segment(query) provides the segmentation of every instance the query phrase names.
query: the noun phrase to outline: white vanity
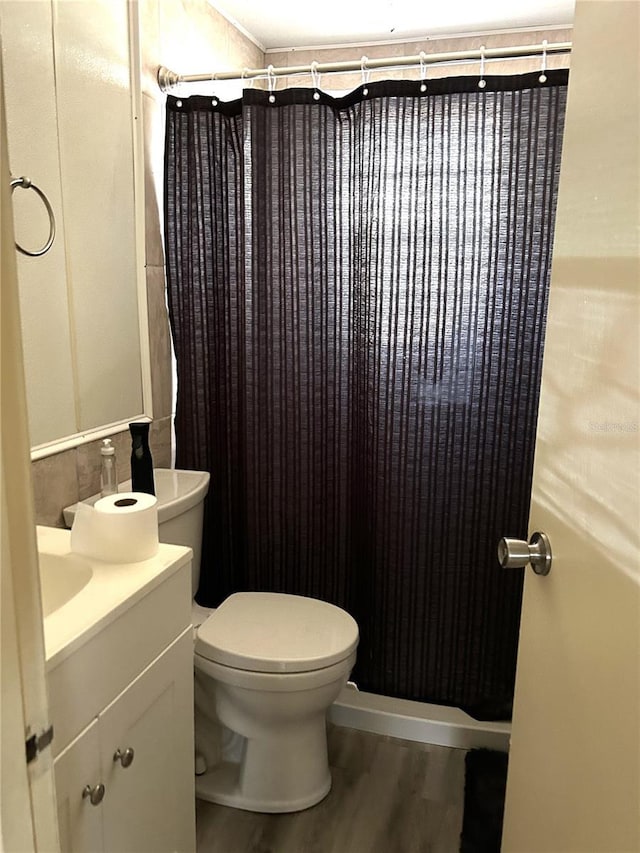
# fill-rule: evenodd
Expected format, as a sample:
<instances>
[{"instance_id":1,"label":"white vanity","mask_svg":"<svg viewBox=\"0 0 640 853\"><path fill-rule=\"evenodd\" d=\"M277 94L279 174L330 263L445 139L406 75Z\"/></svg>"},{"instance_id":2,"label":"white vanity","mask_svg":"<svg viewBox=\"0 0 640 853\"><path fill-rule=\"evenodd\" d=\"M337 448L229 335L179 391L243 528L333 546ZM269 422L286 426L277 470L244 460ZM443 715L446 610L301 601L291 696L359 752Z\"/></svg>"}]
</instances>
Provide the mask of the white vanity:
<instances>
[{"instance_id":1,"label":"white vanity","mask_svg":"<svg viewBox=\"0 0 640 853\"><path fill-rule=\"evenodd\" d=\"M84 560L70 553L70 531L38 527L44 613L47 679L51 720L54 730L53 749L61 850L88 853L191 851L195 849L193 742L193 645L191 627L191 550L161 543L157 557L137 564L119 565Z\"/></svg>"}]
</instances>

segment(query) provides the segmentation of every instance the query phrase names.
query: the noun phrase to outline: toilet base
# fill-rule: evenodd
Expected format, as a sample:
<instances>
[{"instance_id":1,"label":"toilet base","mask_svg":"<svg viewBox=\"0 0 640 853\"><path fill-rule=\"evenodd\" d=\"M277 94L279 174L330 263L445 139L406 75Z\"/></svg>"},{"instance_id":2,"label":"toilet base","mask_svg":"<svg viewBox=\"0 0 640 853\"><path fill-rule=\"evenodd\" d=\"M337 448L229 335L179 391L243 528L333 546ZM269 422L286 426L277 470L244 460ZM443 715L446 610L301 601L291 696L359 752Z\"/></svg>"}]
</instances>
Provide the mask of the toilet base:
<instances>
[{"instance_id":1,"label":"toilet base","mask_svg":"<svg viewBox=\"0 0 640 853\"><path fill-rule=\"evenodd\" d=\"M196 677L196 750L205 758L206 772L196 777L196 796L201 799L244 810L271 813L297 812L321 802L331 789L326 726L326 711L339 693L351 670L356 656L353 652L346 660L318 670L296 673L267 673L237 670L195 655Z\"/></svg>"},{"instance_id":2,"label":"toilet base","mask_svg":"<svg viewBox=\"0 0 640 853\"><path fill-rule=\"evenodd\" d=\"M243 792L240 778L241 764L223 761L208 770L205 774L196 777L195 784L196 797L202 800L248 811L267 813L284 813L301 811L317 804L327 796L331 788L331 778L328 768L324 779L318 781L317 789L297 799L278 800L271 797L255 797Z\"/></svg>"}]
</instances>

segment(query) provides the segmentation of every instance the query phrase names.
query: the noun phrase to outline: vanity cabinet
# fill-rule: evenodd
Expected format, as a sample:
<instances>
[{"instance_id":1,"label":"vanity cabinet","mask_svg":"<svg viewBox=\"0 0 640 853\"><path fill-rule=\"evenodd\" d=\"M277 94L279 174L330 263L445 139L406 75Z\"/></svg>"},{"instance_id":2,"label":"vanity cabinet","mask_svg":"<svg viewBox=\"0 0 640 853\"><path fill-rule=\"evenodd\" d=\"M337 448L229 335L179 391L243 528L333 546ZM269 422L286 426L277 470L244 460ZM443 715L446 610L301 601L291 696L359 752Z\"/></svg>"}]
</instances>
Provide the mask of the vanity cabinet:
<instances>
[{"instance_id":1,"label":"vanity cabinet","mask_svg":"<svg viewBox=\"0 0 640 853\"><path fill-rule=\"evenodd\" d=\"M192 666L193 646L191 629L187 630L149 666L68 746L58 755L54 765L57 795L61 849L70 853L132 853L157 853L193 850L194 844L193 742Z\"/></svg>"},{"instance_id":2,"label":"vanity cabinet","mask_svg":"<svg viewBox=\"0 0 640 853\"><path fill-rule=\"evenodd\" d=\"M193 715L193 640L191 622L191 553L183 547L162 544L156 559L129 566L93 566L93 579L66 609L45 619L45 640L54 633L53 619L68 624L83 617L93 604L104 609L97 624L87 617L87 629L81 633L69 632L69 640L47 660L50 715L54 730L53 753L61 850L65 853L190 853L195 850L195 809ZM135 592L118 594L128 582ZM116 597L113 602L106 602L111 590Z\"/></svg>"}]
</instances>

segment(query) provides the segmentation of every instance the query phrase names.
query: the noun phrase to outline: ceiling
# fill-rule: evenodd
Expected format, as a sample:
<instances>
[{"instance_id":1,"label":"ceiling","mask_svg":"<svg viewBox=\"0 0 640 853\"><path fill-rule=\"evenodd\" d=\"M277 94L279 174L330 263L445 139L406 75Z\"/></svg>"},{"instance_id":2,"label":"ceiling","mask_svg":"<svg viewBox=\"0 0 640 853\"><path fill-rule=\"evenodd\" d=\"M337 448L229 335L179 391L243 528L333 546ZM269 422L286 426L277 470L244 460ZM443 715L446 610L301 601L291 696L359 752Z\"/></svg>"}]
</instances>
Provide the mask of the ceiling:
<instances>
[{"instance_id":1,"label":"ceiling","mask_svg":"<svg viewBox=\"0 0 640 853\"><path fill-rule=\"evenodd\" d=\"M521 28L541 28L572 24L575 0L365 0L260 0L209 0L213 6L248 34L264 50L282 48L360 43L395 40L407 40L448 34L469 33Z\"/></svg>"}]
</instances>

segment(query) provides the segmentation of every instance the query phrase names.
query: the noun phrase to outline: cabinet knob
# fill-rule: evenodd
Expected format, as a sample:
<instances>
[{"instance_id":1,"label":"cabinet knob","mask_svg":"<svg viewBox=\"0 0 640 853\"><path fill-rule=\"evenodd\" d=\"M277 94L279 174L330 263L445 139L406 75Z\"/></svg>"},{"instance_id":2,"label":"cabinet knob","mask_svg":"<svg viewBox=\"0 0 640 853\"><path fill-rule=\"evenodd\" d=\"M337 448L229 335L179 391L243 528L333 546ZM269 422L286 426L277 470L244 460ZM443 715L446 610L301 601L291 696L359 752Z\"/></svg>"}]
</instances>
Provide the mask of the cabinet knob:
<instances>
[{"instance_id":1,"label":"cabinet knob","mask_svg":"<svg viewBox=\"0 0 640 853\"><path fill-rule=\"evenodd\" d=\"M128 747L123 752L118 748L114 754L113 759L114 763L120 762L123 768L128 768L132 764L134 757L135 753L133 748Z\"/></svg>"},{"instance_id":2,"label":"cabinet knob","mask_svg":"<svg viewBox=\"0 0 640 853\"><path fill-rule=\"evenodd\" d=\"M105 794L105 786L101 783L94 786L86 785L82 793L82 798L87 799L88 798L91 804L95 806L99 805L103 799Z\"/></svg>"}]
</instances>

